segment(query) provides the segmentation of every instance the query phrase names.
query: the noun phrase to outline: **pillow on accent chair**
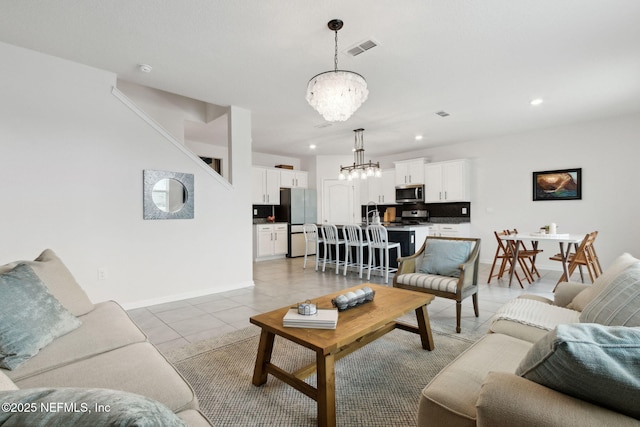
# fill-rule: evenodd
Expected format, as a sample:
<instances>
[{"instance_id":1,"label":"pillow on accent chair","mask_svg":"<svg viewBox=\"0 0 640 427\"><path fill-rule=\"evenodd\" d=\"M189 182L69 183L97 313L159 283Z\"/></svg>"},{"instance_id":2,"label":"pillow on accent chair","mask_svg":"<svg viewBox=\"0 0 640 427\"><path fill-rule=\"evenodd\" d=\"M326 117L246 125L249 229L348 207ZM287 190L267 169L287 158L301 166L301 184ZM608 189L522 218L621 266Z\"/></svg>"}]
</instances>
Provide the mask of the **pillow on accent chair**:
<instances>
[{"instance_id":1,"label":"pillow on accent chair","mask_svg":"<svg viewBox=\"0 0 640 427\"><path fill-rule=\"evenodd\" d=\"M0 367L12 370L36 354L55 339L75 329L81 325L81 321L70 312L54 297L50 293L30 266L23 264L19 264L15 268L0 275Z\"/></svg>"},{"instance_id":2,"label":"pillow on accent chair","mask_svg":"<svg viewBox=\"0 0 640 427\"><path fill-rule=\"evenodd\" d=\"M459 266L468 260L472 249L472 242L464 241L445 240L433 239L427 239L422 263L419 268L419 272L430 274L454 277L459 277L460 273Z\"/></svg>"},{"instance_id":3,"label":"pillow on accent chair","mask_svg":"<svg viewBox=\"0 0 640 427\"><path fill-rule=\"evenodd\" d=\"M52 295L61 302L63 306L73 313L76 316L81 316L93 310L94 306L84 291L77 282L71 273L58 256L50 249L46 249L33 261L19 261L0 266L0 274L12 269L21 264L29 265L44 284Z\"/></svg>"},{"instance_id":4,"label":"pillow on accent chair","mask_svg":"<svg viewBox=\"0 0 640 427\"><path fill-rule=\"evenodd\" d=\"M180 418L164 405L150 398L135 394L121 391L105 389L59 388L37 388L12 391L0 392L0 400L5 404L17 404L24 408L33 405L38 409L34 411L0 411L0 425L40 427L57 426L91 427L96 426L155 427L183 427L187 426ZM51 406L52 410L42 411L42 407L47 408ZM66 406L60 408L61 403Z\"/></svg>"},{"instance_id":5,"label":"pillow on accent chair","mask_svg":"<svg viewBox=\"0 0 640 427\"><path fill-rule=\"evenodd\" d=\"M640 328L584 324L562 324L535 343L517 368L516 374L535 382L568 395L606 407L632 417L640 419L640 365Z\"/></svg>"},{"instance_id":6,"label":"pillow on accent chair","mask_svg":"<svg viewBox=\"0 0 640 427\"><path fill-rule=\"evenodd\" d=\"M608 286L593 299L584 309L580 315L580 322L585 323L596 323L609 326L625 326L636 327L640 326L640 262L630 266L615 277Z\"/></svg>"}]
</instances>

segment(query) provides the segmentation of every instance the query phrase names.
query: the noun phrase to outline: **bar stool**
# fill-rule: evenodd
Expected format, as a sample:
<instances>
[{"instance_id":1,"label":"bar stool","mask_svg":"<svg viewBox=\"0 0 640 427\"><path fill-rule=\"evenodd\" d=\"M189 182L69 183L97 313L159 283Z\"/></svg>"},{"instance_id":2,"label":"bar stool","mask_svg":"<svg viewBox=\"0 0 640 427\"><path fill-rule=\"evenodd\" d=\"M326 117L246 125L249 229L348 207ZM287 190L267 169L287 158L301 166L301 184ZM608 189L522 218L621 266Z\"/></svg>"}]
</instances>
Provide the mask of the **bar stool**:
<instances>
[{"instance_id":1,"label":"bar stool","mask_svg":"<svg viewBox=\"0 0 640 427\"><path fill-rule=\"evenodd\" d=\"M364 240L361 227L357 225L345 225L343 228L343 233L346 243L346 252L344 270L343 276L344 274L346 276L348 266L353 266L358 268L359 278L362 278L364 265L363 256L363 251L364 247L368 246L368 242ZM356 258L355 263L352 258L352 249L356 249Z\"/></svg>"},{"instance_id":2,"label":"bar stool","mask_svg":"<svg viewBox=\"0 0 640 427\"><path fill-rule=\"evenodd\" d=\"M315 223L303 224L303 232L305 240L305 251L304 258L303 269L306 269L307 257L309 254L310 244L313 244L315 247L315 270L318 271L319 261L319 247L321 242L322 244L323 239L319 237L318 229Z\"/></svg>"},{"instance_id":3,"label":"bar stool","mask_svg":"<svg viewBox=\"0 0 640 427\"><path fill-rule=\"evenodd\" d=\"M388 238L388 234L386 228L380 225L369 225L367 228L367 237L369 245L368 270L367 280L370 280L371 270L380 270L384 275L385 284L388 283L388 278L389 272L396 272L398 268L389 268L389 250L395 248L397 252L397 258L402 257L400 243L396 242L389 243ZM373 256L376 248L379 252L379 266L375 267L373 265Z\"/></svg>"},{"instance_id":4,"label":"bar stool","mask_svg":"<svg viewBox=\"0 0 640 427\"><path fill-rule=\"evenodd\" d=\"M331 246L335 246L335 262L336 274L339 274L339 267L344 261L340 262L340 245L344 245L346 243L344 239L340 239L338 235L338 231L336 226L332 224L323 224L321 228L324 249L323 266L322 270L324 273L327 261L330 263L335 263L331 258L329 247Z\"/></svg>"}]
</instances>

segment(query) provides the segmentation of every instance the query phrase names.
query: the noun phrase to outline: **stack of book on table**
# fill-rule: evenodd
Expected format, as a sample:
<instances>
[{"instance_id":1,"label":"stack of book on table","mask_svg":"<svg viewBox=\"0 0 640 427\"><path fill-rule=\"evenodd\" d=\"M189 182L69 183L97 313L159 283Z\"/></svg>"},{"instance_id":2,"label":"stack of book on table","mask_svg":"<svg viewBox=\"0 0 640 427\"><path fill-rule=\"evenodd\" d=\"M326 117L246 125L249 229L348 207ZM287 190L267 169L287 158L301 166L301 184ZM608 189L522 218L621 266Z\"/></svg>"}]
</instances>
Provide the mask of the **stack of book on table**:
<instances>
[{"instance_id":1,"label":"stack of book on table","mask_svg":"<svg viewBox=\"0 0 640 427\"><path fill-rule=\"evenodd\" d=\"M299 314L297 309L290 309L283 318L283 327L304 328L327 329L335 329L338 321L338 309L317 309L316 314L310 315L305 315Z\"/></svg>"}]
</instances>

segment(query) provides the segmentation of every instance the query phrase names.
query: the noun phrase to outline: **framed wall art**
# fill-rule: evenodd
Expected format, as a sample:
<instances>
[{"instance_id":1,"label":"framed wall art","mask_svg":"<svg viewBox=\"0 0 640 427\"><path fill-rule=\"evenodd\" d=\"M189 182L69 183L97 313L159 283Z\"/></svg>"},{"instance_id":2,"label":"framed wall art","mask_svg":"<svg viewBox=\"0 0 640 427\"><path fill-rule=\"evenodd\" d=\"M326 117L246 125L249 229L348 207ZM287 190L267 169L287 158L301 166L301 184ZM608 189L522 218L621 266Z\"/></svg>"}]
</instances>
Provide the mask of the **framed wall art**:
<instances>
[{"instance_id":1,"label":"framed wall art","mask_svg":"<svg viewBox=\"0 0 640 427\"><path fill-rule=\"evenodd\" d=\"M582 197L582 185L581 168L576 168L572 169L568 169L547 171L533 172L533 201L552 200L580 200Z\"/></svg>"}]
</instances>

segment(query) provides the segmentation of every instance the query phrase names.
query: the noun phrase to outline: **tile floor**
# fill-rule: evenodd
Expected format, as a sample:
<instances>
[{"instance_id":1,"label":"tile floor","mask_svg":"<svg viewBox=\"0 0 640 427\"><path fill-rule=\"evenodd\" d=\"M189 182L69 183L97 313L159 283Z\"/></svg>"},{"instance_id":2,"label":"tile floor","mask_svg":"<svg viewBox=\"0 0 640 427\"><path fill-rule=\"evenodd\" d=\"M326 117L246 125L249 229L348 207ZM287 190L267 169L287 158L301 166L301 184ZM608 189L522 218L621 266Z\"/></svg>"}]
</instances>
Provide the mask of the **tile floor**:
<instances>
[{"instance_id":1,"label":"tile floor","mask_svg":"<svg viewBox=\"0 0 640 427\"><path fill-rule=\"evenodd\" d=\"M313 257L308 261L306 270L302 268L303 258L285 259L253 263L255 287L246 288L163 304L130 310L129 314L150 339L161 351L217 336L249 326L249 316L367 282L365 273L365 279L359 279L356 273L349 272L346 277L327 267L327 272L315 271ZM470 297L463 301L461 328L485 332L488 326L487 322L501 305L525 292L552 298L552 290L561 273L557 271L540 271L542 278L522 290L515 279L510 288L506 279L493 279L491 284L486 284L491 265L481 264L479 275L479 306L480 316L475 318ZM455 331L455 301L437 297L428 307L430 318L442 320L451 326L451 332ZM383 285L383 278L372 275L370 282Z\"/></svg>"}]
</instances>

